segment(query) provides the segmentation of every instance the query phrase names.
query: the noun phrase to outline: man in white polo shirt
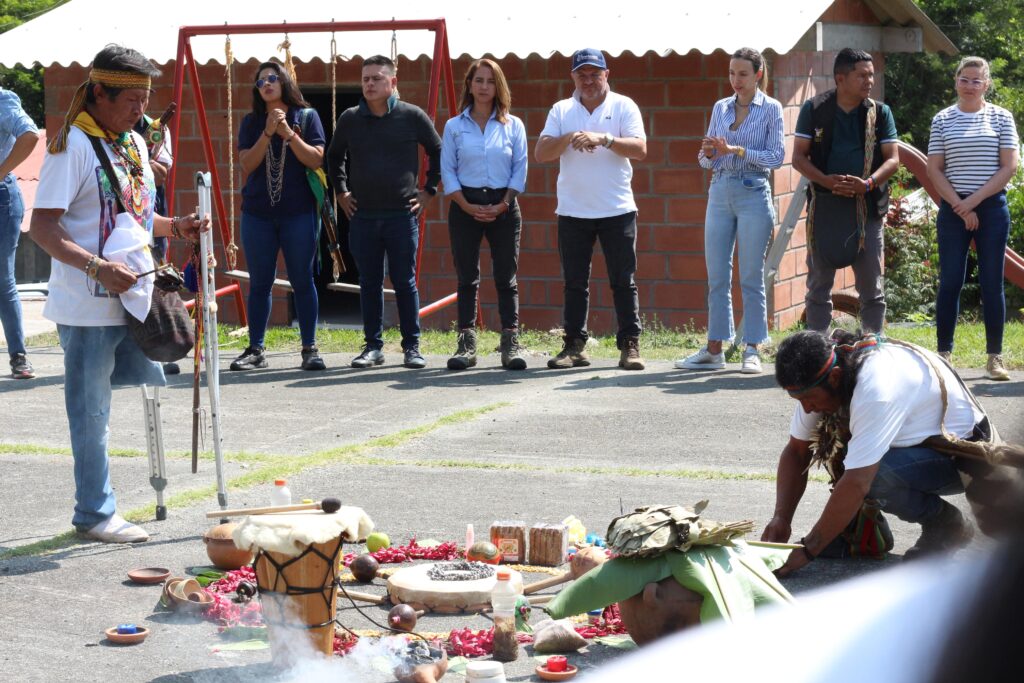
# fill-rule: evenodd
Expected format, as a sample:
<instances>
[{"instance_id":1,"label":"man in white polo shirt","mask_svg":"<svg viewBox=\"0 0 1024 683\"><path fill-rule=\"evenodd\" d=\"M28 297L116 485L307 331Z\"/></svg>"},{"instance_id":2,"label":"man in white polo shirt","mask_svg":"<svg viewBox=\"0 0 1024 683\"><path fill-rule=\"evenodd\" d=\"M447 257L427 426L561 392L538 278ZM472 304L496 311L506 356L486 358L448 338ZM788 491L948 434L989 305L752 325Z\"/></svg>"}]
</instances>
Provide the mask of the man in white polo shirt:
<instances>
[{"instance_id":1,"label":"man in white polo shirt","mask_svg":"<svg viewBox=\"0 0 1024 683\"><path fill-rule=\"evenodd\" d=\"M611 92L608 83L609 71L602 51L588 48L573 53L571 76L576 88L572 97L554 104L535 148L535 159L541 163L560 160L557 186L558 244L564 279L564 347L547 365L551 369L588 366L590 362L586 352L589 279L595 240L601 240L618 322L617 345L621 352L619 366L630 371L645 368L639 352L640 320L637 290L634 277L636 269L636 207L631 188L632 168L630 160L642 160L646 155L646 138L639 108L630 98Z\"/></svg>"}]
</instances>

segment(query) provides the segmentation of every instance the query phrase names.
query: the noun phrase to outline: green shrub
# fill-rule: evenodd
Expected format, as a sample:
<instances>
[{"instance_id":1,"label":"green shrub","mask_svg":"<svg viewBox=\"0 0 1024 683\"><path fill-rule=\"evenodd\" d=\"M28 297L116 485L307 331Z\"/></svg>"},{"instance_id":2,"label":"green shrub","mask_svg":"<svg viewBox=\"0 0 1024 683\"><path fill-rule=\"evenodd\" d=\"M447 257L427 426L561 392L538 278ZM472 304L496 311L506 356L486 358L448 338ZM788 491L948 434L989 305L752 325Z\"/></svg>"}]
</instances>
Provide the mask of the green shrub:
<instances>
[{"instance_id":1,"label":"green shrub","mask_svg":"<svg viewBox=\"0 0 1024 683\"><path fill-rule=\"evenodd\" d=\"M917 221L910 221L904 197L893 197L885 225L885 265L884 282L887 306L887 320L894 322L929 319L933 317L938 278L937 269L937 249L934 217Z\"/></svg>"}]
</instances>

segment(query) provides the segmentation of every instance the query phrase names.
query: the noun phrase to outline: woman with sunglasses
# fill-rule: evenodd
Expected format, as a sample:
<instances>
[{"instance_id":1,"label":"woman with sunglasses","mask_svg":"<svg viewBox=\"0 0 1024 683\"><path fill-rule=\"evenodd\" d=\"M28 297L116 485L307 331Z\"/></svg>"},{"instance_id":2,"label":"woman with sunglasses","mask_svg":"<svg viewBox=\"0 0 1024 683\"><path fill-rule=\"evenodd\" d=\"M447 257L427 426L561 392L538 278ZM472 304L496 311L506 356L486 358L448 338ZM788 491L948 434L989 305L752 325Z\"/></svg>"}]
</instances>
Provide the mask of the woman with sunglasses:
<instances>
[{"instance_id":1,"label":"woman with sunglasses","mask_svg":"<svg viewBox=\"0 0 1024 683\"><path fill-rule=\"evenodd\" d=\"M987 102L985 95L991 84L989 64L981 57L964 57L958 66L955 78L957 103L941 111L933 118L928 149L928 175L942 198L936 224L939 258L939 282L936 305L937 350L947 361L951 359L959 310L959 301L966 275L968 251L973 240L976 251L988 356L985 377L1002 382L1010 379L1001 356L1006 310L1004 288L1004 261L1010 224L1005 188L1018 167L1020 142L1012 114L1005 109Z\"/></svg>"},{"instance_id":2,"label":"woman with sunglasses","mask_svg":"<svg viewBox=\"0 0 1024 683\"><path fill-rule=\"evenodd\" d=\"M316 111L310 108L297 86L280 64L266 61L259 66L254 86L252 111L243 118L239 134L239 159L246 181L242 191L241 237L251 279L247 303L249 346L231 363L230 370L248 370L267 367L264 346L264 337L271 310L273 284L276 277L278 253L283 252L299 324L302 344L302 370L325 370L325 365L317 349L315 336L318 313L318 297L314 282L313 265L317 250L318 221L316 200L307 180L306 169L316 169L321 166L325 141L324 131Z\"/></svg>"},{"instance_id":3,"label":"woman with sunglasses","mask_svg":"<svg viewBox=\"0 0 1024 683\"><path fill-rule=\"evenodd\" d=\"M465 77L459 115L446 122L441 149L441 171L445 194L452 199L448 214L449 235L458 282L458 346L446 366L451 370L464 370L477 364L476 320L480 277L480 246L486 236L490 248L501 326L500 351L502 368L521 371L527 367L526 354L519 341L519 304L517 279L521 226L520 210L516 198L525 189L528 161L525 127L520 118L510 114L511 95L507 81L499 65L491 59L478 59L470 64Z\"/></svg>"},{"instance_id":4,"label":"woman with sunglasses","mask_svg":"<svg viewBox=\"0 0 1024 683\"><path fill-rule=\"evenodd\" d=\"M675 362L675 368L695 370L715 370L726 368L723 342L734 337L732 294L733 250L738 251L740 280L743 305L743 339L745 344L740 372L756 375L762 371L758 345L768 340L767 311L764 278L764 261L775 218L769 177L772 169L780 168L784 157L783 117L781 103L765 94L761 86L767 82L766 65L761 54L752 48L741 48L734 53L729 63L729 83L734 94L714 104L707 134L703 139L698 158L699 166L712 171L705 221L705 257L708 280L708 342L699 351Z\"/></svg>"}]
</instances>

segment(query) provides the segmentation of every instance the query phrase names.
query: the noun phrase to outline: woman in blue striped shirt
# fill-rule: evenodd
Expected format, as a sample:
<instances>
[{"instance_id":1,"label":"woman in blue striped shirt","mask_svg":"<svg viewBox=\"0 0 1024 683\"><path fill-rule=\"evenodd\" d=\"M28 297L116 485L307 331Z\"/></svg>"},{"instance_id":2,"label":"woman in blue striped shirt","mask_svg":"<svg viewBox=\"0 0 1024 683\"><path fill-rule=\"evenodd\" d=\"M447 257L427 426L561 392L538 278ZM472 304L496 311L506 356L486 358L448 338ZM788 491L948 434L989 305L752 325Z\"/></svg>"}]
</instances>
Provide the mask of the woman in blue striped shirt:
<instances>
[{"instance_id":1,"label":"woman in blue striped shirt","mask_svg":"<svg viewBox=\"0 0 1024 683\"><path fill-rule=\"evenodd\" d=\"M452 199L448 212L449 235L458 282L458 348L446 365L450 370L462 370L476 365L476 319L480 272L480 248L483 238L487 238L490 248L502 330L500 347L502 367L521 370L526 368L525 355L519 341L517 270L520 244L521 218L516 196L525 190L527 167L527 152L525 128L521 120L509 113L511 97L507 82L498 64L489 59L478 59L470 65L465 78L461 104L462 113L447 122L442 139L441 170L445 194Z\"/></svg>"},{"instance_id":2,"label":"woman in blue striped shirt","mask_svg":"<svg viewBox=\"0 0 1024 683\"><path fill-rule=\"evenodd\" d=\"M675 361L676 368L704 370L725 368L723 342L732 338L735 332L731 294L733 252L738 242L739 266L744 315L742 372L752 374L762 372L758 346L768 339L767 312L764 279L764 260L775 219L769 175L771 170L781 166L784 156L784 139L782 105L758 87L766 81L766 66L760 53L750 48L742 48L733 53L729 68L729 79L734 95L718 101L714 106L708 131L698 155L699 165L713 171L705 219L705 255L708 278L708 344L693 355Z\"/></svg>"},{"instance_id":3,"label":"woman in blue striped shirt","mask_svg":"<svg viewBox=\"0 0 1024 683\"><path fill-rule=\"evenodd\" d=\"M1005 320L1004 261L1010 224L1005 187L1016 171L1019 161L1019 139L1013 117L1006 109L986 102L985 95L991 84L988 62L978 57L965 57L957 68L955 83L958 103L942 110L933 118L928 150L928 174L942 198L936 226L939 256L939 284L936 306L937 349L948 361L951 356L962 288L965 280L968 252L972 240L976 247L988 357L985 376L993 380L1009 380L1001 354Z\"/></svg>"}]
</instances>

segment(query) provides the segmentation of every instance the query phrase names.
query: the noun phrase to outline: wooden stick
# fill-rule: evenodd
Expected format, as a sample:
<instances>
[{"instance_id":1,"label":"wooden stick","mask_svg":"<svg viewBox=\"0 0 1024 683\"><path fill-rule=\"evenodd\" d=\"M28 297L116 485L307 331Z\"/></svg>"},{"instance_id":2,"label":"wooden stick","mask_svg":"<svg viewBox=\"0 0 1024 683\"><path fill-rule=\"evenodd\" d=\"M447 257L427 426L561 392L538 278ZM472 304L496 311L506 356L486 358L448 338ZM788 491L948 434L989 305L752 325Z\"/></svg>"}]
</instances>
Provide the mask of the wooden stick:
<instances>
[{"instance_id":1,"label":"wooden stick","mask_svg":"<svg viewBox=\"0 0 1024 683\"><path fill-rule=\"evenodd\" d=\"M386 596L378 595L345 589L340 595L344 596L346 595L351 599L374 604L382 604L388 601L388 597Z\"/></svg>"},{"instance_id":2,"label":"wooden stick","mask_svg":"<svg viewBox=\"0 0 1024 683\"><path fill-rule=\"evenodd\" d=\"M570 572L562 572L564 573L524 586L523 595L529 595L540 590L567 582L573 578Z\"/></svg>"},{"instance_id":3,"label":"wooden stick","mask_svg":"<svg viewBox=\"0 0 1024 683\"><path fill-rule=\"evenodd\" d=\"M340 509L340 503L337 499L327 498L320 502L275 506L247 508L220 510L206 513L207 518L215 518L229 516L240 516L266 514L324 509L325 512L332 513ZM333 501L334 505L327 501Z\"/></svg>"}]
</instances>

